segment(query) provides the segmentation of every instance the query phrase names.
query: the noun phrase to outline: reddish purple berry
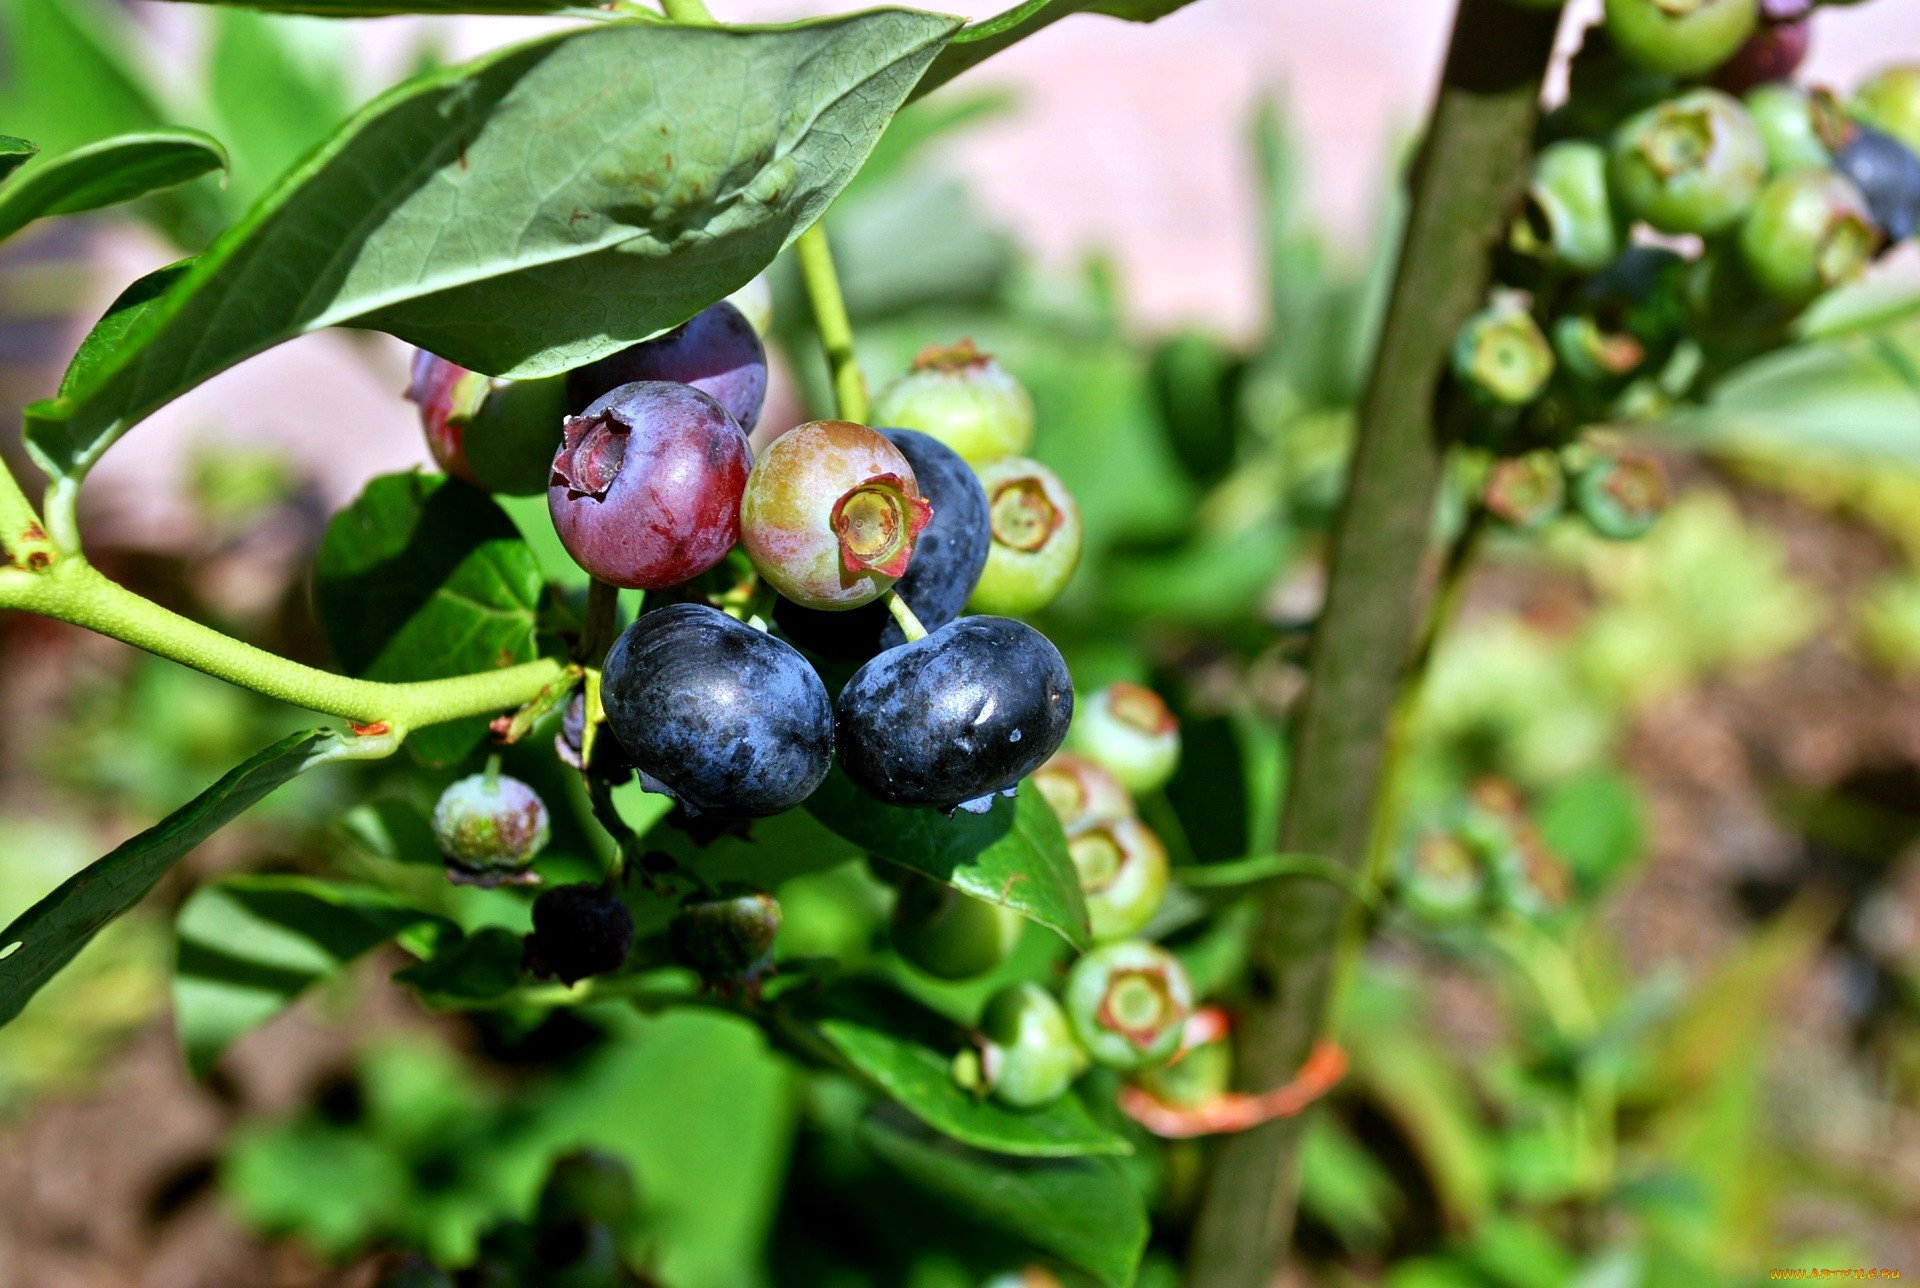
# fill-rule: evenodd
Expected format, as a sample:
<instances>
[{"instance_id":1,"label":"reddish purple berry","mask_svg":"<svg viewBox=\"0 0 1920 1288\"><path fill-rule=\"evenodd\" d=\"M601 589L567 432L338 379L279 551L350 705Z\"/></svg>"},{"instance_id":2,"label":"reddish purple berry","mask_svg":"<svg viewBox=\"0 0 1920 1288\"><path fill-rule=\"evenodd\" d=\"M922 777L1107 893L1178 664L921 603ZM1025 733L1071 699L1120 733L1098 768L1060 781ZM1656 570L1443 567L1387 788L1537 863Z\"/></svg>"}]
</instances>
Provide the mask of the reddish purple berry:
<instances>
[{"instance_id":1,"label":"reddish purple berry","mask_svg":"<svg viewBox=\"0 0 1920 1288\"><path fill-rule=\"evenodd\" d=\"M1716 87L1733 94L1743 94L1759 85L1788 80L1806 59L1810 41L1810 24L1804 20L1762 26L1751 35L1735 54L1715 71L1712 82Z\"/></svg>"},{"instance_id":2,"label":"reddish purple berry","mask_svg":"<svg viewBox=\"0 0 1920 1288\"><path fill-rule=\"evenodd\" d=\"M572 558L597 578L621 587L654 589L682 583L718 564L739 537L739 504L751 464L747 437L735 419L712 398L684 384L642 381L620 386L565 423L563 445L553 461L548 497L555 529Z\"/></svg>"},{"instance_id":3,"label":"reddish purple berry","mask_svg":"<svg viewBox=\"0 0 1920 1288\"><path fill-rule=\"evenodd\" d=\"M669 381L690 385L715 399L744 429L751 430L759 418L767 388L767 364L763 344L748 318L731 303L722 300L678 328L577 369L566 377L569 408L583 409L617 387L636 381Z\"/></svg>"}]
</instances>

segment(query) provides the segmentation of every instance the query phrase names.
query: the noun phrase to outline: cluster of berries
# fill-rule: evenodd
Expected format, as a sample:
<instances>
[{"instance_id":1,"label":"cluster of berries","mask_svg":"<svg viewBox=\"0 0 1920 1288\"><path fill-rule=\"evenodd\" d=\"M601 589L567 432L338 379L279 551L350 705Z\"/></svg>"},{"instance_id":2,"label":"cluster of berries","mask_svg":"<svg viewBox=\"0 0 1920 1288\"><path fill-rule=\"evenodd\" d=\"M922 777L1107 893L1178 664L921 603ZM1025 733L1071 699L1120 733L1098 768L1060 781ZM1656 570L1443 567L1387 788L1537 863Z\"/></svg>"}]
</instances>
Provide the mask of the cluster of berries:
<instances>
[{"instance_id":1,"label":"cluster of berries","mask_svg":"<svg viewBox=\"0 0 1920 1288\"><path fill-rule=\"evenodd\" d=\"M1490 514L1512 527L1535 528L1571 508L1602 536L1627 539L1645 532L1665 506L1668 492L1659 459L1587 427L1654 419L1678 400L1701 397L1721 373L1788 340L1794 320L1826 290L1850 280L1920 225L1920 67L1893 67L1870 78L1848 99L1788 82L1807 52L1814 0L1607 0L1602 25L1589 31L1571 66L1567 101L1543 118L1541 148L1512 226L1492 301L1462 327L1453 351L1453 375L1468 394L1466 436L1499 456L1482 493Z\"/></svg>"},{"instance_id":2,"label":"cluster of berries","mask_svg":"<svg viewBox=\"0 0 1920 1288\"><path fill-rule=\"evenodd\" d=\"M1455 925L1497 910L1529 918L1543 918L1566 907L1573 897L1572 875L1541 837L1517 788L1503 779L1487 778L1477 781L1447 817L1425 826L1401 855L1395 886L1400 906L1415 919L1431 926Z\"/></svg>"}]
</instances>

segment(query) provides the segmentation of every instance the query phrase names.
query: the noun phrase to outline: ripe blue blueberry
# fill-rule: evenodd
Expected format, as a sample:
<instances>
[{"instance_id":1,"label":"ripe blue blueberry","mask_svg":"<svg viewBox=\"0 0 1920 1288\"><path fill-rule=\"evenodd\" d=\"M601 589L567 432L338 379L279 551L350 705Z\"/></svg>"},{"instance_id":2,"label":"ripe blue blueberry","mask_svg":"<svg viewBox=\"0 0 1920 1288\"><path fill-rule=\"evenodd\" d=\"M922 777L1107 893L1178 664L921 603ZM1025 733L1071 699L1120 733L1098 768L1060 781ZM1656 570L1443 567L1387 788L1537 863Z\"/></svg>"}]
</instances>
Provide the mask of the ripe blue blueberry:
<instances>
[{"instance_id":1,"label":"ripe blue blueberry","mask_svg":"<svg viewBox=\"0 0 1920 1288\"><path fill-rule=\"evenodd\" d=\"M832 704L820 679L792 646L703 604L680 603L645 613L621 635L608 655L602 678L602 701L610 725L649 789L674 796L690 813L742 817L767 817L798 805L811 795L828 771L834 740Z\"/></svg>"},{"instance_id":2,"label":"ripe blue blueberry","mask_svg":"<svg viewBox=\"0 0 1920 1288\"><path fill-rule=\"evenodd\" d=\"M744 428L751 431L761 413L767 386L767 366L763 344L748 318L731 303L722 300L678 328L576 369L567 376L568 401L573 409L584 409L613 389L637 381L667 381L689 385L712 397Z\"/></svg>"},{"instance_id":3,"label":"ripe blue blueberry","mask_svg":"<svg viewBox=\"0 0 1920 1288\"><path fill-rule=\"evenodd\" d=\"M1890 244L1913 236L1920 227L1920 157L1906 144L1891 135L1867 126L1859 126L1834 150L1833 167L1852 181L1864 196L1872 216Z\"/></svg>"},{"instance_id":4,"label":"ripe blue blueberry","mask_svg":"<svg viewBox=\"0 0 1920 1288\"><path fill-rule=\"evenodd\" d=\"M906 571L892 589L905 600L924 627L933 631L958 617L987 563L990 538L987 496L976 474L956 452L931 436L916 430L886 429L879 432L907 458L921 495L932 505L932 517L916 539ZM805 608L783 598L776 606L774 620L789 638L823 657L863 661L906 642L901 629L881 600L841 612Z\"/></svg>"},{"instance_id":5,"label":"ripe blue blueberry","mask_svg":"<svg viewBox=\"0 0 1920 1288\"><path fill-rule=\"evenodd\" d=\"M635 929L631 911L615 891L596 884L582 883L555 887L537 896L532 911L532 932L526 939L527 966L536 974L556 977L570 985L583 978L615 971L624 963L633 943Z\"/></svg>"},{"instance_id":6,"label":"ripe blue blueberry","mask_svg":"<svg viewBox=\"0 0 1920 1288\"><path fill-rule=\"evenodd\" d=\"M739 536L739 507L752 461L746 435L734 418L710 397L686 385L666 382L637 382L619 386L565 423L563 445L553 461L548 500L554 527L570 556L595 577L620 587L651 589L677 585L722 561Z\"/></svg>"},{"instance_id":7,"label":"ripe blue blueberry","mask_svg":"<svg viewBox=\"0 0 1920 1288\"><path fill-rule=\"evenodd\" d=\"M1062 656L1043 635L1023 623L999 617L966 617L867 663L849 681L836 703L836 724L843 768L854 782L884 802L912 806L988 808L992 794L1009 790L1054 754L1067 734L1073 711L1073 686Z\"/></svg>"}]
</instances>

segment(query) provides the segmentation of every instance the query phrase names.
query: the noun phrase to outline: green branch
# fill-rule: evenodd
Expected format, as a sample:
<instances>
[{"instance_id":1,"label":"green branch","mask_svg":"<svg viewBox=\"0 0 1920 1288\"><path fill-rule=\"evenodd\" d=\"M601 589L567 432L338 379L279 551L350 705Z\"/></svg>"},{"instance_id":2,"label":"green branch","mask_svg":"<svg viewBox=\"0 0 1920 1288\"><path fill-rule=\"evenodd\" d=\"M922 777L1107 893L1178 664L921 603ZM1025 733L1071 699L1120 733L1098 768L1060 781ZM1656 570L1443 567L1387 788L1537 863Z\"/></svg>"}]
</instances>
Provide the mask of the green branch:
<instances>
[{"instance_id":1,"label":"green branch","mask_svg":"<svg viewBox=\"0 0 1920 1288\"><path fill-rule=\"evenodd\" d=\"M857 363L852 330L836 272L823 219L806 230L793 246L832 376L837 412L841 418L864 424L870 416L868 389Z\"/></svg>"},{"instance_id":2,"label":"green branch","mask_svg":"<svg viewBox=\"0 0 1920 1288\"><path fill-rule=\"evenodd\" d=\"M164 608L111 581L79 556L66 556L40 572L0 569L0 607L27 610L91 629L240 686L307 709L347 719L364 726L382 725L398 736L427 725L505 710L530 701L567 672L563 663L547 659L461 677L410 683L387 683L350 678L300 664L248 644Z\"/></svg>"},{"instance_id":3,"label":"green branch","mask_svg":"<svg viewBox=\"0 0 1920 1288\"><path fill-rule=\"evenodd\" d=\"M1356 872L1367 855L1387 729L1416 644L1420 584L1445 448L1435 412L1449 348L1463 319L1484 300L1498 239L1526 176L1540 94L1558 13L1516 7L1499 0L1461 0L1438 93L1412 180L1411 210L1387 312L1362 405L1350 483L1332 545L1326 607L1316 632L1306 697L1295 733L1287 808L1278 851L1326 855ZM1263 896L1239 1031L1242 1084L1257 1092L1282 1084L1297 1071L1321 1031L1345 895L1319 880L1280 879ZM1208 1288L1257 1288L1271 1281L1289 1240L1298 1190L1299 1150L1311 1113L1265 1125L1222 1141L1195 1226L1186 1282Z\"/></svg>"}]
</instances>

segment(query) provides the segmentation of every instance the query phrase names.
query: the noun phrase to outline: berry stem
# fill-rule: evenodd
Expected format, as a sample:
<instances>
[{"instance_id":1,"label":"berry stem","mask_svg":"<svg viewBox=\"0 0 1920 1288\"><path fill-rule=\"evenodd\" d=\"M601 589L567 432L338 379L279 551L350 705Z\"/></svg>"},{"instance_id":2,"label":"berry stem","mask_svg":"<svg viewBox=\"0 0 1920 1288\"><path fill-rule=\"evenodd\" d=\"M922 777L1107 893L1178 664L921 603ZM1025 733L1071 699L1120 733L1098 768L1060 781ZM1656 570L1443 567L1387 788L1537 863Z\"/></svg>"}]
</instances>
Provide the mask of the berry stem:
<instances>
[{"instance_id":1,"label":"berry stem","mask_svg":"<svg viewBox=\"0 0 1920 1288\"><path fill-rule=\"evenodd\" d=\"M4 461L0 461L0 552L4 552L7 563L18 569L31 570L47 567L58 555L59 549L50 537L38 514Z\"/></svg>"},{"instance_id":2,"label":"berry stem","mask_svg":"<svg viewBox=\"0 0 1920 1288\"><path fill-rule=\"evenodd\" d=\"M305 666L243 642L173 612L111 581L77 554L61 558L40 572L0 569L0 608L23 609L84 627L238 685L300 707L399 734L428 725L514 708L532 699L566 673L565 665L550 658L466 676L412 683L389 683L355 679Z\"/></svg>"},{"instance_id":3,"label":"berry stem","mask_svg":"<svg viewBox=\"0 0 1920 1288\"><path fill-rule=\"evenodd\" d=\"M867 386L858 366L851 325L832 258L823 218L801 235L794 244L794 250L832 376L837 413L841 419L866 424L870 414Z\"/></svg>"},{"instance_id":4,"label":"berry stem","mask_svg":"<svg viewBox=\"0 0 1920 1288\"><path fill-rule=\"evenodd\" d=\"M1551 55L1558 12L1513 7L1502 0L1460 0L1440 84L1411 181L1411 202L1391 294L1361 405L1349 486L1333 537L1326 608L1314 635L1307 694L1295 728L1280 852L1326 855L1357 874L1367 858L1391 715L1417 647L1418 590L1447 445L1435 409L1457 329L1484 301L1494 251L1528 174L1542 81ZM1251 944L1240 1047L1242 1087L1257 1093L1291 1080L1322 1036L1345 897L1326 882L1280 879L1264 889ZM1220 1142L1191 1239L1185 1282L1210 1288L1255 1288L1268 1282L1291 1237L1298 1191L1301 1143L1315 1116L1308 1113L1267 1124Z\"/></svg>"},{"instance_id":5,"label":"berry stem","mask_svg":"<svg viewBox=\"0 0 1920 1288\"><path fill-rule=\"evenodd\" d=\"M590 582L580 645L580 662L589 667L599 667L612 643L617 627L619 588L598 578L592 578Z\"/></svg>"},{"instance_id":6,"label":"berry stem","mask_svg":"<svg viewBox=\"0 0 1920 1288\"><path fill-rule=\"evenodd\" d=\"M885 596L888 609L905 636L909 644L925 638L928 633L923 625L902 597L894 591L888 590Z\"/></svg>"}]
</instances>

